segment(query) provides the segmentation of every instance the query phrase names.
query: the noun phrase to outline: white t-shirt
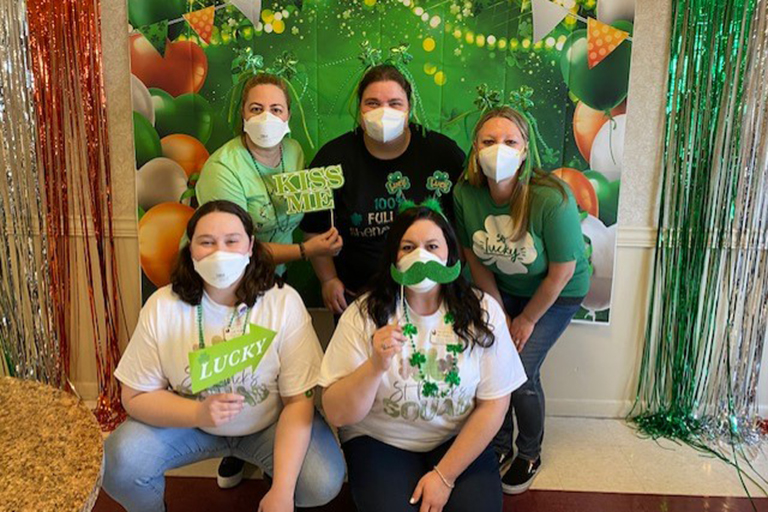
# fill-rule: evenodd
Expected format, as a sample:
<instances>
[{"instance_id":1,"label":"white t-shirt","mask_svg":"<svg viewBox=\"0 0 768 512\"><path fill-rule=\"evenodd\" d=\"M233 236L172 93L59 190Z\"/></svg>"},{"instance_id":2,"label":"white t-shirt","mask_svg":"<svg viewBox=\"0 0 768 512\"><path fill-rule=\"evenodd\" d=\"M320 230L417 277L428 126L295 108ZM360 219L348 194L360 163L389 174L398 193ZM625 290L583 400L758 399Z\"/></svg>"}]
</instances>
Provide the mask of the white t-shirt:
<instances>
[{"instance_id":1,"label":"white t-shirt","mask_svg":"<svg viewBox=\"0 0 768 512\"><path fill-rule=\"evenodd\" d=\"M191 390L188 353L198 347L198 327L195 307L181 300L171 289L170 285L157 290L142 308L136 329L115 373L116 377L124 384L134 389L145 392L168 389L182 396L200 400L211 394L235 392L245 397L245 406L242 412L229 422L217 428L203 428L207 433L223 436L243 436L262 430L276 422L282 409L281 396L289 397L301 394L317 386L322 352L309 315L298 293L289 286L273 287L258 299L251 311L248 322L276 331L276 335L256 369L248 368L235 375L231 386L227 380L194 396ZM204 293L202 301L205 346L242 335L247 307L240 304L230 330L226 332L236 308L218 305Z\"/></svg>"},{"instance_id":2,"label":"white t-shirt","mask_svg":"<svg viewBox=\"0 0 768 512\"><path fill-rule=\"evenodd\" d=\"M340 429L342 443L359 436L366 435L393 446L410 451L421 452L432 450L458 433L475 406L475 399L492 400L508 395L526 381L526 375L509 335L503 311L496 301L484 294L480 304L488 314L495 341L488 349L480 346L468 347L458 355L459 384L444 398L422 396L423 383L417 369L409 364L412 351L409 341L404 344L402 352L394 357L390 368L383 376L372 407L367 416L360 422ZM354 371L372 355L372 336L377 329L375 323L360 307L364 295L348 307L341 318L323 359L319 384L326 388ZM414 338L416 347L426 355L427 360L423 367L428 378L438 385L440 391L450 389L449 385L443 381L445 373L450 367L451 354L447 352L447 344L462 343L451 327L444 320L445 310L442 305L435 314L425 317L418 316L409 309L409 318L418 331ZM401 326L405 324L403 311L398 304L396 315Z\"/></svg>"}]
</instances>

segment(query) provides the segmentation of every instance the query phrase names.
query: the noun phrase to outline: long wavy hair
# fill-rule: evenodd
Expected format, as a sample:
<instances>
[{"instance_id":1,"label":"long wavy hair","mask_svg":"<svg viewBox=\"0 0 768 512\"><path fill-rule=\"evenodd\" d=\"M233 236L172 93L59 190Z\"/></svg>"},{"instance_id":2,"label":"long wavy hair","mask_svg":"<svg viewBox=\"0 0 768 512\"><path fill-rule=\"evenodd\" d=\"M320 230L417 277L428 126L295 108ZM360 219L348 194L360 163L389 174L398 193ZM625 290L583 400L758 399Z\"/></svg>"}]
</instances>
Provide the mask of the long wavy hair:
<instances>
[{"instance_id":1,"label":"long wavy hair","mask_svg":"<svg viewBox=\"0 0 768 512\"><path fill-rule=\"evenodd\" d=\"M531 185L554 187L560 192L564 200L567 200L567 194L561 182L546 172L537 168L533 168L531 176L524 179L519 170L516 176L517 184L512 193L510 200L510 214L513 223L512 236L513 240L518 240L526 234L529 226L531 204L532 200ZM478 143L477 137L484 124L494 118L505 118L512 122L519 130L524 140L527 152L526 159L531 157L529 144L530 132L529 126L524 116L510 107L504 106L489 110L479 119L473 131L472 139L473 143L464 175L471 185L477 187L487 187L487 178L481 168L476 147ZM525 158L520 165L521 171L525 166Z\"/></svg>"},{"instance_id":2,"label":"long wavy hair","mask_svg":"<svg viewBox=\"0 0 768 512\"><path fill-rule=\"evenodd\" d=\"M224 200L217 200L206 203L196 210L187 224L186 233L189 242L181 248L175 265L171 275L172 290L185 302L192 305L199 305L202 299L204 282L200 275L195 271L190 248L197 224L202 217L214 212L223 212L237 216L242 223L245 231L253 243L252 255L239 285L235 292L238 303L244 303L249 307L253 307L258 298L275 285L282 286L282 282L274 276L275 268L271 254L254 236L254 226L251 217L243 208L232 202Z\"/></svg>"},{"instance_id":3,"label":"long wavy hair","mask_svg":"<svg viewBox=\"0 0 768 512\"><path fill-rule=\"evenodd\" d=\"M411 225L420 220L429 220L440 228L445 238L448 249L447 265L452 266L460 260L459 244L453 229L444 217L432 209L422 206L417 206L405 210L396 217L388 233L385 248L380 267L366 289L368 294L361 305L361 309L380 328L389 323L390 319L395 313L400 294L401 286L392 279L390 272L391 265L396 263L400 245L402 238ZM460 275L454 282L440 285L441 298L446 308L454 317L453 329L463 343L465 349L473 346L490 347L496 339L488 322L488 312L481 307L481 292Z\"/></svg>"}]
</instances>

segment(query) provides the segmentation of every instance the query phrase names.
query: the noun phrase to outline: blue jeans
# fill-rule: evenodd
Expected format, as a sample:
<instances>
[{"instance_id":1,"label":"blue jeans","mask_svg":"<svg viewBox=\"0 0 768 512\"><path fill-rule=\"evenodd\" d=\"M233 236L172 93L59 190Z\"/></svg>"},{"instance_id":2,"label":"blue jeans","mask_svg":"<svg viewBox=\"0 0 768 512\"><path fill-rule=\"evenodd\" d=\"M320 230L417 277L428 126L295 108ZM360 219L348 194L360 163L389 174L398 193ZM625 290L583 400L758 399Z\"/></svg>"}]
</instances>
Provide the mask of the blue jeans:
<instances>
[{"instance_id":1,"label":"blue jeans","mask_svg":"<svg viewBox=\"0 0 768 512\"><path fill-rule=\"evenodd\" d=\"M513 429L513 413L517 418L518 435L515 443L518 450L518 456L526 460L535 461L540 456L544 433L545 405L545 397L540 378L540 369L549 351L564 331L581 306L578 299L568 304L553 304L536 324L530 337L519 355L528 379L523 385L512 393L511 403L503 423L492 444L498 454L507 454L512 451ZM522 312L530 298L512 296L502 292L503 305L507 314L513 319Z\"/></svg>"},{"instance_id":2,"label":"blue jeans","mask_svg":"<svg viewBox=\"0 0 768 512\"><path fill-rule=\"evenodd\" d=\"M156 512L165 510L164 500L165 480L164 473L168 470L206 459L234 456L258 466L270 476L273 472L273 448L277 424L250 435L239 437L214 436L196 428L169 428L155 427L129 418L106 439L105 446L105 469L102 488L129 512ZM297 507L317 507L329 502L340 492L345 472L344 460L338 444L329 427L319 413L315 412L310 443L296 484L295 503ZM254 510L259 506L254 502Z\"/></svg>"}]
</instances>

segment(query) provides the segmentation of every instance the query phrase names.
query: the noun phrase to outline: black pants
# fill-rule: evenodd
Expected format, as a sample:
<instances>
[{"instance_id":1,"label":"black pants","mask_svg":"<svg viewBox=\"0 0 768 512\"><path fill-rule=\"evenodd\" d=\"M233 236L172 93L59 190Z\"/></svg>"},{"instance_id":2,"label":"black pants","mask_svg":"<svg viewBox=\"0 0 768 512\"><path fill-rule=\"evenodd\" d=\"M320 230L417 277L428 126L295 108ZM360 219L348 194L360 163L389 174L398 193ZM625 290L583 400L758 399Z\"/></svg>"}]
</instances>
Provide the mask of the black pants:
<instances>
[{"instance_id":1,"label":"black pants","mask_svg":"<svg viewBox=\"0 0 768 512\"><path fill-rule=\"evenodd\" d=\"M366 436L361 436L344 443L342 447L347 461L349 485L358 512L411 512L419 510L420 502L412 506L409 502L419 480L437 464L453 443L454 438L428 452L412 452L394 447ZM498 463L493 449L489 446L480 455L459 477L444 509L445 512L502 512L502 494Z\"/></svg>"}]
</instances>

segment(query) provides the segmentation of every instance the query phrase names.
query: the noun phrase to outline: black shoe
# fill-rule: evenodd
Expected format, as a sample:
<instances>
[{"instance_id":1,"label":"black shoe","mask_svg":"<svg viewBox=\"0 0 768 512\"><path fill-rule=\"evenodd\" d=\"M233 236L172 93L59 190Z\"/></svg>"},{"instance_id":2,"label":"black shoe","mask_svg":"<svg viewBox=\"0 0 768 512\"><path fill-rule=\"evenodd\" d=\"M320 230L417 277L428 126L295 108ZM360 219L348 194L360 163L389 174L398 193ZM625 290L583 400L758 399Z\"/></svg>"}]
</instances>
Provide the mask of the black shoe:
<instances>
[{"instance_id":1,"label":"black shoe","mask_svg":"<svg viewBox=\"0 0 768 512\"><path fill-rule=\"evenodd\" d=\"M223 458L218 468L217 481L219 488L223 489L227 489L235 487L242 481L245 462L235 457L228 457Z\"/></svg>"},{"instance_id":2,"label":"black shoe","mask_svg":"<svg viewBox=\"0 0 768 512\"><path fill-rule=\"evenodd\" d=\"M517 457L512 463L502 478L502 489L504 493L513 495L523 493L531 486L541 464L541 458L539 457L534 461L530 461Z\"/></svg>"},{"instance_id":3,"label":"black shoe","mask_svg":"<svg viewBox=\"0 0 768 512\"><path fill-rule=\"evenodd\" d=\"M513 450L503 453L499 452L496 453L500 470L503 470L504 466L508 466L514 454Z\"/></svg>"}]
</instances>

